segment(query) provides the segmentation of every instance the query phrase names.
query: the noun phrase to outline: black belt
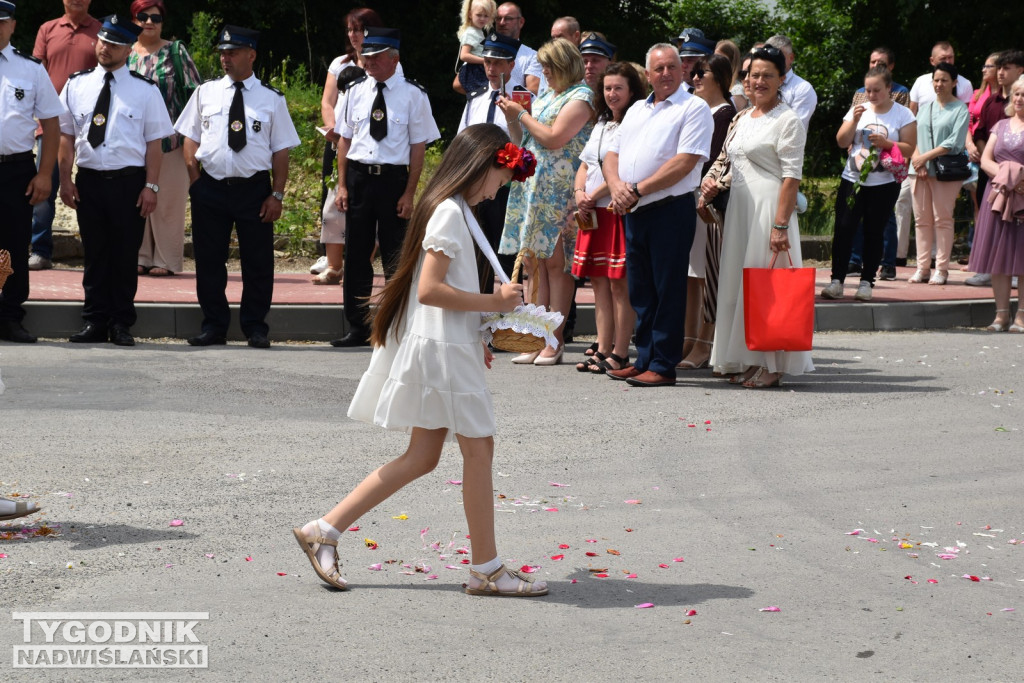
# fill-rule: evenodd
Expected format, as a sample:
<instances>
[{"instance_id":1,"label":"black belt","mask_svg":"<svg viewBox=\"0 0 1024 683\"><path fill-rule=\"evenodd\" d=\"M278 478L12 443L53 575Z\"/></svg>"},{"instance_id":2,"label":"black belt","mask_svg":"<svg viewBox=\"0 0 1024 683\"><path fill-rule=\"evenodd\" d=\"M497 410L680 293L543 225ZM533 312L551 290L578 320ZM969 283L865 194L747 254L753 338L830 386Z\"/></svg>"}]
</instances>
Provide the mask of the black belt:
<instances>
[{"instance_id":1,"label":"black belt","mask_svg":"<svg viewBox=\"0 0 1024 683\"><path fill-rule=\"evenodd\" d=\"M98 177L102 179L112 179L144 173L145 173L145 167L126 167L118 169L108 170L100 170L78 167L78 174Z\"/></svg>"},{"instance_id":2,"label":"black belt","mask_svg":"<svg viewBox=\"0 0 1024 683\"><path fill-rule=\"evenodd\" d=\"M29 160L34 160L34 153L30 150L25 152L7 155L0 155L0 163L5 163Z\"/></svg>"},{"instance_id":3,"label":"black belt","mask_svg":"<svg viewBox=\"0 0 1024 683\"><path fill-rule=\"evenodd\" d=\"M355 169L372 176L379 176L390 173L400 172L408 172L408 165L378 164L367 164L352 160L348 160L347 164Z\"/></svg>"},{"instance_id":4,"label":"black belt","mask_svg":"<svg viewBox=\"0 0 1024 683\"><path fill-rule=\"evenodd\" d=\"M213 178L205 171L201 171L202 175L215 182L229 186L238 185L244 185L258 183L269 182L270 178L270 171L260 171L248 177L231 177L220 179Z\"/></svg>"},{"instance_id":5,"label":"black belt","mask_svg":"<svg viewBox=\"0 0 1024 683\"><path fill-rule=\"evenodd\" d=\"M669 196L648 204L646 204L636 209L632 213L636 215L640 214L678 199L682 196Z\"/></svg>"}]
</instances>

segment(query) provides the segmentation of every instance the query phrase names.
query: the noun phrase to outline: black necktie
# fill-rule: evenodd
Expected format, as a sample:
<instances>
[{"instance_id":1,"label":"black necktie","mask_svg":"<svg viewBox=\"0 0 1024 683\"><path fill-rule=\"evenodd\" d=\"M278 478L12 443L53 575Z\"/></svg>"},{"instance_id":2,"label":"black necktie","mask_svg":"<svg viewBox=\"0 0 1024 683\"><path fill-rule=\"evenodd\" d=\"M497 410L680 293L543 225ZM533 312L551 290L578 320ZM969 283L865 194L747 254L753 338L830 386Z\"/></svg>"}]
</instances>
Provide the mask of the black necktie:
<instances>
[{"instance_id":1,"label":"black necktie","mask_svg":"<svg viewBox=\"0 0 1024 683\"><path fill-rule=\"evenodd\" d=\"M387 111L386 104L383 93L385 86L385 82L377 82L377 94L373 102L371 110L370 133L371 137L378 142L387 136Z\"/></svg>"},{"instance_id":2,"label":"black necktie","mask_svg":"<svg viewBox=\"0 0 1024 683\"><path fill-rule=\"evenodd\" d=\"M243 94L244 83L235 81L232 85L236 88L229 110L229 118L228 145L233 151L238 152L242 150L246 144L245 115L244 109Z\"/></svg>"},{"instance_id":3,"label":"black necktie","mask_svg":"<svg viewBox=\"0 0 1024 683\"><path fill-rule=\"evenodd\" d=\"M488 109L486 123L493 123L496 109L496 101L498 97L501 93L501 91L497 90L492 92Z\"/></svg>"},{"instance_id":4,"label":"black necktie","mask_svg":"<svg viewBox=\"0 0 1024 683\"><path fill-rule=\"evenodd\" d=\"M88 141L93 148L100 146L104 142L107 119L109 115L111 92L111 82L113 78L113 73L108 71L104 75L104 83L96 103L87 137Z\"/></svg>"}]
</instances>

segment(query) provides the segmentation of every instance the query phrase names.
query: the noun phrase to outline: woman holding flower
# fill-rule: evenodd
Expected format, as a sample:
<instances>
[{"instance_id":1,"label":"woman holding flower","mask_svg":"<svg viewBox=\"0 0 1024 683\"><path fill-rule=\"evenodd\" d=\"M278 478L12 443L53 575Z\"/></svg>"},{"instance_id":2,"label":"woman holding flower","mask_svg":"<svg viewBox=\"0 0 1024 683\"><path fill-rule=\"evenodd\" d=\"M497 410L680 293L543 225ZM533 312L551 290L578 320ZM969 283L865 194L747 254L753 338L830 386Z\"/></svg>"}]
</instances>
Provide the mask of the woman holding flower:
<instances>
[{"instance_id":1,"label":"woman holding flower","mask_svg":"<svg viewBox=\"0 0 1024 683\"><path fill-rule=\"evenodd\" d=\"M884 229L897 201L905 171L898 179L894 174L892 160L909 159L916 146L916 121L912 112L891 99L892 76L886 66L875 66L868 71L864 79L867 102L853 106L845 116L836 138L839 146L851 150L842 174L835 205L835 222L833 242L831 283L822 290L821 297L829 299L843 298L843 287L851 254L852 240L858 226L863 222L864 245L861 278L855 299L869 302L882 253ZM902 169L897 162L897 174Z\"/></svg>"}]
</instances>

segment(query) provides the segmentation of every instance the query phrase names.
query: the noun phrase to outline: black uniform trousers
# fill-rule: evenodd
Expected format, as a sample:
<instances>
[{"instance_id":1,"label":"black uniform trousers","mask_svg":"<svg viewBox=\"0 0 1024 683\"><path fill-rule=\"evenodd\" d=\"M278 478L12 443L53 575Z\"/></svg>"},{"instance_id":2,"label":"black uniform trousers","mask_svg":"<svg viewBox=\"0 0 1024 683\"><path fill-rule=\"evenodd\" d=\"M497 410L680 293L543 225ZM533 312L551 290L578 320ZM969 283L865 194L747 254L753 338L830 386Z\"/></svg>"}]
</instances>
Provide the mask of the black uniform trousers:
<instances>
[{"instance_id":1,"label":"black uniform trousers","mask_svg":"<svg viewBox=\"0 0 1024 683\"><path fill-rule=\"evenodd\" d=\"M25 193L30 182L37 172L32 158L19 161L0 163L0 248L9 252L13 271L0 292L0 321L21 321L25 314L22 304L27 300L29 292L28 258L31 235L32 207Z\"/></svg>"},{"instance_id":2,"label":"black uniform trousers","mask_svg":"<svg viewBox=\"0 0 1024 683\"><path fill-rule=\"evenodd\" d=\"M192 232L197 278L197 296L203 315L202 331L225 335L230 323L230 310L225 291L228 277L226 263L228 257L232 227L236 228L242 272L243 289L240 308L240 327L247 338L256 333L267 334L269 330L265 320L271 306L274 278L273 223L263 222L259 215L262 204L272 192L270 175L267 170L248 178L215 179L204 172L189 189L192 211Z\"/></svg>"},{"instance_id":3,"label":"black uniform trousers","mask_svg":"<svg viewBox=\"0 0 1024 683\"><path fill-rule=\"evenodd\" d=\"M136 205L141 191L145 188L146 173L143 167L131 167L112 171L102 171L80 168L75 180L79 196L77 214L84 255L83 287L85 295L82 319L100 326L120 325L131 327L136 321L134 302L138 282L137 258L143 237L145 221Z\"/></svg>"},{"instance_id":4,"label":"black uniform trousers","mask_svg":"<svg viewBox=\"0 0 1024 683\"><path fill-rule=\"evenodd\" d=\"M375 241L379 242L385 278L389 279L396 270L408 222L398 217L396 211L397 202L405 190L409 176L407 167L384 165L370 168L350 161L347 165L346 182L348 193L348 210L346 216L346 244L344 264L345 276L343 283L344 310L350 331L369 337L368 300L372 292L373 274L372 257ZM379 168L380 175L372 174Z\"/></svg>"},{"instance_id":5,"label":"black uniform trousers","mask_svg":"<svg viewBox=\"0 0 1024 683\"><path fill-rule=\"evenodd\" d=\"M492 248L496 254L502 236L505 222L505 217L510 190L510 184L500 187L493 199L481 201L476 208L476 214L482 230ZM482 253L478 252L478 270L481 281L481 293L493 293L495 273L489 261L484 257ZM515 255L507 255L497 254L499 263L505 271L506 275L511 276L514 265Z\"/></svg>"}]
</instances>

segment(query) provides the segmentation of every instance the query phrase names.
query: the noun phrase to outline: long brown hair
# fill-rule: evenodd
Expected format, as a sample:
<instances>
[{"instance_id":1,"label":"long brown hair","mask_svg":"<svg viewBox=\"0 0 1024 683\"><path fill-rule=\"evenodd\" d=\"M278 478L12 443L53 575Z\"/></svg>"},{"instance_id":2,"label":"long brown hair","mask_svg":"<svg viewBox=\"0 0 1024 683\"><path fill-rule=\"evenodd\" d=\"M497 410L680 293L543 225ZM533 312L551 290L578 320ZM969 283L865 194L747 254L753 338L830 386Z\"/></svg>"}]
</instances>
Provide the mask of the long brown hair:
<instances>
[{"instance_id":1,"label":"long brown hair","mask_svg":"<svg viewBox=\"0 0 1024 683\"><path fill-rule=\"evenodd\" d=\"M482 181L487 169L497 167L496 152L509 141L508 134L496 125L483 123L469 126L455 137L415 206L405 236L398 267L377 299L377 311L372 316L371 342L376 346L385 346L389 330L398 341L398 322L404 317L421 251L427 224L440 204L457 194L465 195L478 183Z\"/></svg>"}]
</instances>

